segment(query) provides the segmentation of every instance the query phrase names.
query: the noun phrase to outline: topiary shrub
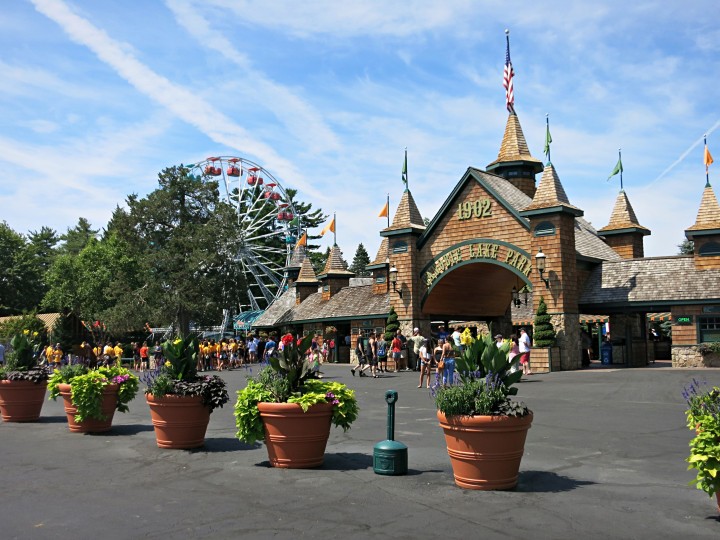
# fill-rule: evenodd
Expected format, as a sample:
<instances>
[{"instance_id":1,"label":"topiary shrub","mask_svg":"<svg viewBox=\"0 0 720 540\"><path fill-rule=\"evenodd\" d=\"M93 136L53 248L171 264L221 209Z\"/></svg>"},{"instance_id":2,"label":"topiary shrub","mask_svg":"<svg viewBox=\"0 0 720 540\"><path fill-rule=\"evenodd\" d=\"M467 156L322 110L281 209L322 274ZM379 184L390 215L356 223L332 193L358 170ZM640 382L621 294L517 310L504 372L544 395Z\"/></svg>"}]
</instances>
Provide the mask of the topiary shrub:
<instances>
[{"instance_id":1,"label":"topiary shrub","mask_svg":"<svg viewBox=\"0 0 720 540\"><path fill-rule=\"evenodd\" d=\"M399 328L398 317L393 307L391 307L388 316L385 331L385 340L391 342L395 336L398 328Z\"/></svg>"},{"instance_id":2,"label":"topiary shrub","mask_svg":"<svg viewBox=\"0 0 720 540\"><path fill-rule=\"evenodd\" d=\"M551 317L547 312L547 307L542 296L541 296L537 311L534 319L533 332L533 336L534 346L540 348L547 347L551 347L555 345L556 333L551 322Z\"/></svg>"}]
</instances>

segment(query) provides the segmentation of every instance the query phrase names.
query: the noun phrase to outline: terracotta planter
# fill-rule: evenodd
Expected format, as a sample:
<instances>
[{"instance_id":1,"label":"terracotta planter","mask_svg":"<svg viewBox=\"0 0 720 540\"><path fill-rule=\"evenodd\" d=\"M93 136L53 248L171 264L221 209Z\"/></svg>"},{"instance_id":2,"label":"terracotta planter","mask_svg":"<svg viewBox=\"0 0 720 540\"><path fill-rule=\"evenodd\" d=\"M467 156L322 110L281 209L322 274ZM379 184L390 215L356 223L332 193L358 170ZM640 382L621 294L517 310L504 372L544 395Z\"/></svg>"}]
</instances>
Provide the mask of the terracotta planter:
<instances>
[{"instance_id":1,"label":"terracotta planter","mask_svg":"<svg viewBox=\"0 0 720 540\"><path fill-rule=\"evenodd\" d=\"M57 386L64 403L64 407L67 417L69 428L71 432L82 433L97 433L109 431L111 429L113 417L116 409L118 396L119 384L109 384L103 390L101 410L106 419L100 419L88 418L79 423L74 420L77 413L77 409L72 402L72 392L71 385L62 383Z\"/></svg>"},{"instance_id":2,"label":"terracotta planter","mask_svg":"<svg viewBox=\"0 0 720 540\"><path fill-rule=\"evenodd\" d=\"M438 410L437 416L444 431L448 453L451 459L455 481L458 486L466 489L489 490L513 489L517 484L519 468L524 449L527 432L531 425L533 418L532 414L522 417L492 416L455 416L447 417Z\"/></svg>"},{"instance_id":3,"label":"terracotta planter","mask_svg":"<svg viewBox=\"0 0 720 540\"><path fill-rule=\"evenodd\" d=\"M2 416L2 420L6 422L29 422L38 420L45 398L47 387L46 381L39 383L35 383L31 381L21 381L0 380L0 412Z\"/></svg>"},{"instance_id":4,"label":"terracotta planter","mask_svg":"<svg viewBox=\"0 0 720 540\"><path fill-rule=\"evenodd\" d=\"M179 396L175 395L155 396L147 393L146 397L150 410L158 447L170 449L188 449L200 447L204 444L205 436L210 416L210 409L203 404L201 396Z\"/></svg>"},{"instance_id":5,"label":"terracotta planter","mask_svg":"<svg viewBox=\"0 0 720 540\"><path fill-rule=\"evenodd\" d=\"M321 403L313 405L304 413L299 404L285 403L258 403L258 408L265 427L265 439L270 463L273 467L288 468L312 468L322 465L326 446L329 435L333 406L329 403Z\"/></svg>"}]
</instances>

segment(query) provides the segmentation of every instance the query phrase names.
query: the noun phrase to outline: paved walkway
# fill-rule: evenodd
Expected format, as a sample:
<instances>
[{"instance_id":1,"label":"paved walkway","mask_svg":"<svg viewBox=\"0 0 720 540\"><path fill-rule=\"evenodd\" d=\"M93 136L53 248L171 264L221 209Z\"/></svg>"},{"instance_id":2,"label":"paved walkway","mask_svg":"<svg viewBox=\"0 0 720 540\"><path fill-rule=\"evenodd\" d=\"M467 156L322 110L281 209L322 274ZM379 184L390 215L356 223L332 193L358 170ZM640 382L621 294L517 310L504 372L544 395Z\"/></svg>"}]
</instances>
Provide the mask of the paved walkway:
<instances>
[{"instance_id":1,"label":"paved walkway","mask_svg":"<svg viewBox=\"0 0 720 540\"><path fill-rule=\"evenodd\" d=\"M246 446L235 438L231 403L212 415L205 448L195 451L165 451L156 448L148 409L141 394L130 405L130 413L116 415L113 431L102 435L82 435L69 433L60 402L46 402L40 423L0 425L2 538L100 538L104 540L140 538L412 538L635 539L719 538L720 529L712 500L686 484L694 477L684 463L691 434L684 425L682 386L694 376L720 387L720 370L609 369L534 375L519 385L519 395L536 414L528 436L518 489L506 492L474 492L456 488L432 400L425 389L417 389L416 373L390 374L380 379L352 377L346 365L328 365L324 370L328 376L347 383L357 390L362 415L350 431L332 430L324 466L315 470L281 470L268 468L264 445ZM372 445L386 437L384 392L388 389L398 390L396 438L409 446L409 475L389 478L372 473ZM224 373L232 393L246 382L244 372Z\"/></svg>"}]
</instances>

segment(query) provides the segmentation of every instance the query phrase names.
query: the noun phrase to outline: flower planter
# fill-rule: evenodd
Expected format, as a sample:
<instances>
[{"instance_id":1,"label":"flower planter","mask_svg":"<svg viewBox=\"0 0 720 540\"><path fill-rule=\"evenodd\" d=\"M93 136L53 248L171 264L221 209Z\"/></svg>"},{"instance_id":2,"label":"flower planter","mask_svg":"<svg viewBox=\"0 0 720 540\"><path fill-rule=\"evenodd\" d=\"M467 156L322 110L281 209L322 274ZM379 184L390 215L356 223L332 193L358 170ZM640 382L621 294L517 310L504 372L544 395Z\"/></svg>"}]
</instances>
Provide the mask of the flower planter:
<instances>
[{"instance_id":1,"label":"flower planter","mask_svg":"<svg viewBox=\"0 0 720 540\"><path fill-rule=\"evenodd\" d=\"M437 416L444 431L448 453L450 457L456 485L463 488L481 490L501 490L514 488L518 482L518 473L527 433L533 419L533 414L522 417L496 416L446 416L438 410Z\"/></svg>"},{"instance_id":2,"label":"flower planter","mask_svg":"<svg viewBox=\"0 0 720 540\"><path fill-rule=\"evenodd\" d=\"M169 449L189 449L203 446L210 415L209 407L203 405L201 396L181 396L175 395L155 396L147 394L146 399L150 409L158 447Z\"/></svg>"},{"instance_id":3,"label":"flower planter","mask_svg":"<svg viewBox=\"0 0 720 540\"><path fill-rule=\"evenodd\" d=\"M38 420L45 397L47 386L46 382L37 383L30 381L18 380L14 381L6 380L0 380L0 412L2 416L2 420L6 422L29 422Z\"/></svg>"},{"instance_id":4,"label":"flower planter","mask_svg":"<svg viewBox=\"0 0 720 540\"><path fill-rule=\"evenodd\" d=\"M106 419L87 418L81 422L75 422L75 416L77 413L77 409L72 401L72 388L70 384L66 384L60 383L58 387L61 396L63 400L69 428L71 432L80 433L97 433L110 431L114 414L117 407L119 384L108 384L103 390L101 410Z\"/></svg>"},{"instance_id":5,"label":"flower planter","mask_svg":"<svg viewBox=\"0 0 720 540\"><path fill-rule=\"evenodd\" d=\"M313 405L304 413L299 404L291 403L267 403L259 402L258 406L265 430L265 441L271 466L282 468L313 468L322 465L326 446L329 435L333 410L333 405L329 403L320 403Z\"/></svg>"}]
</instances>

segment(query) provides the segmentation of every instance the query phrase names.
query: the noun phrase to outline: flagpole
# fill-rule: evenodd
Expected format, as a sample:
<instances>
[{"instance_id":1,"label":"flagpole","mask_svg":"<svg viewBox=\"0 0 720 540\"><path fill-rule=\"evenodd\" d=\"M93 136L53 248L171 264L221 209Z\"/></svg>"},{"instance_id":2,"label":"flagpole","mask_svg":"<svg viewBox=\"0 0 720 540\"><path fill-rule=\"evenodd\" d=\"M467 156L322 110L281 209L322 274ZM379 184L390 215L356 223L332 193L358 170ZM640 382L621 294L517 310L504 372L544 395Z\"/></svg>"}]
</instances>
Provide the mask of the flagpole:
<instances>
[{"instance_id":1,"label":"flagpole","mask_svg":"<svg viewBox=\"0 0 720 540\"><path fill-rule=\"evenodd\" d=\"M334 228L333 226L334 242L335 247L337 244L337 237L336 233L337 227L336 214L334 211L333 218L333 222Z\"/></svg>"},{"instance_id":2,"label":"flagpole","mask_svg":"<svg viewBox=\"0 0 720 540\"><path fill-rule=\"evenodd\" d=\"M388 192L386 201L387 215L387 225L388 229L390 227L389 210L389 194Z\"/></svg>"},{"instance_id":3,"label":"flagpole","mask_svg":"<svg viewBox=\"0 0 720 540\"><path fill-rule=\"evenodd\" d=\"M706 158L708 152L707 147L707 134L704 134L704 159L706 167L706 186L704 187L710 187L709 176L709 165Z\"/></svg>"},{"instance_id":4,"label":"flagpole","mask_svg":"<svg viewBox=\"0 0 720 540\"><path fill-rule=\"evenodd\" d=\"M548 164L552 163L551 162L550 149L550 144L551 140L549 128L549 115L550 114L546 113L546 149Z\"/></svg>"},{"instance_id":5,"label":"flagpole","mask_svg":"<svg viewBox=\"0 0 720 540\"><path fill-rule=\"evenodd\" d=\"M621 191L624 191L623 182L623 169L621 166L620 171L620 183ZM619 160L621 163L621 148L618 149L619 155Z\"/></svg>"}]
</instances>

